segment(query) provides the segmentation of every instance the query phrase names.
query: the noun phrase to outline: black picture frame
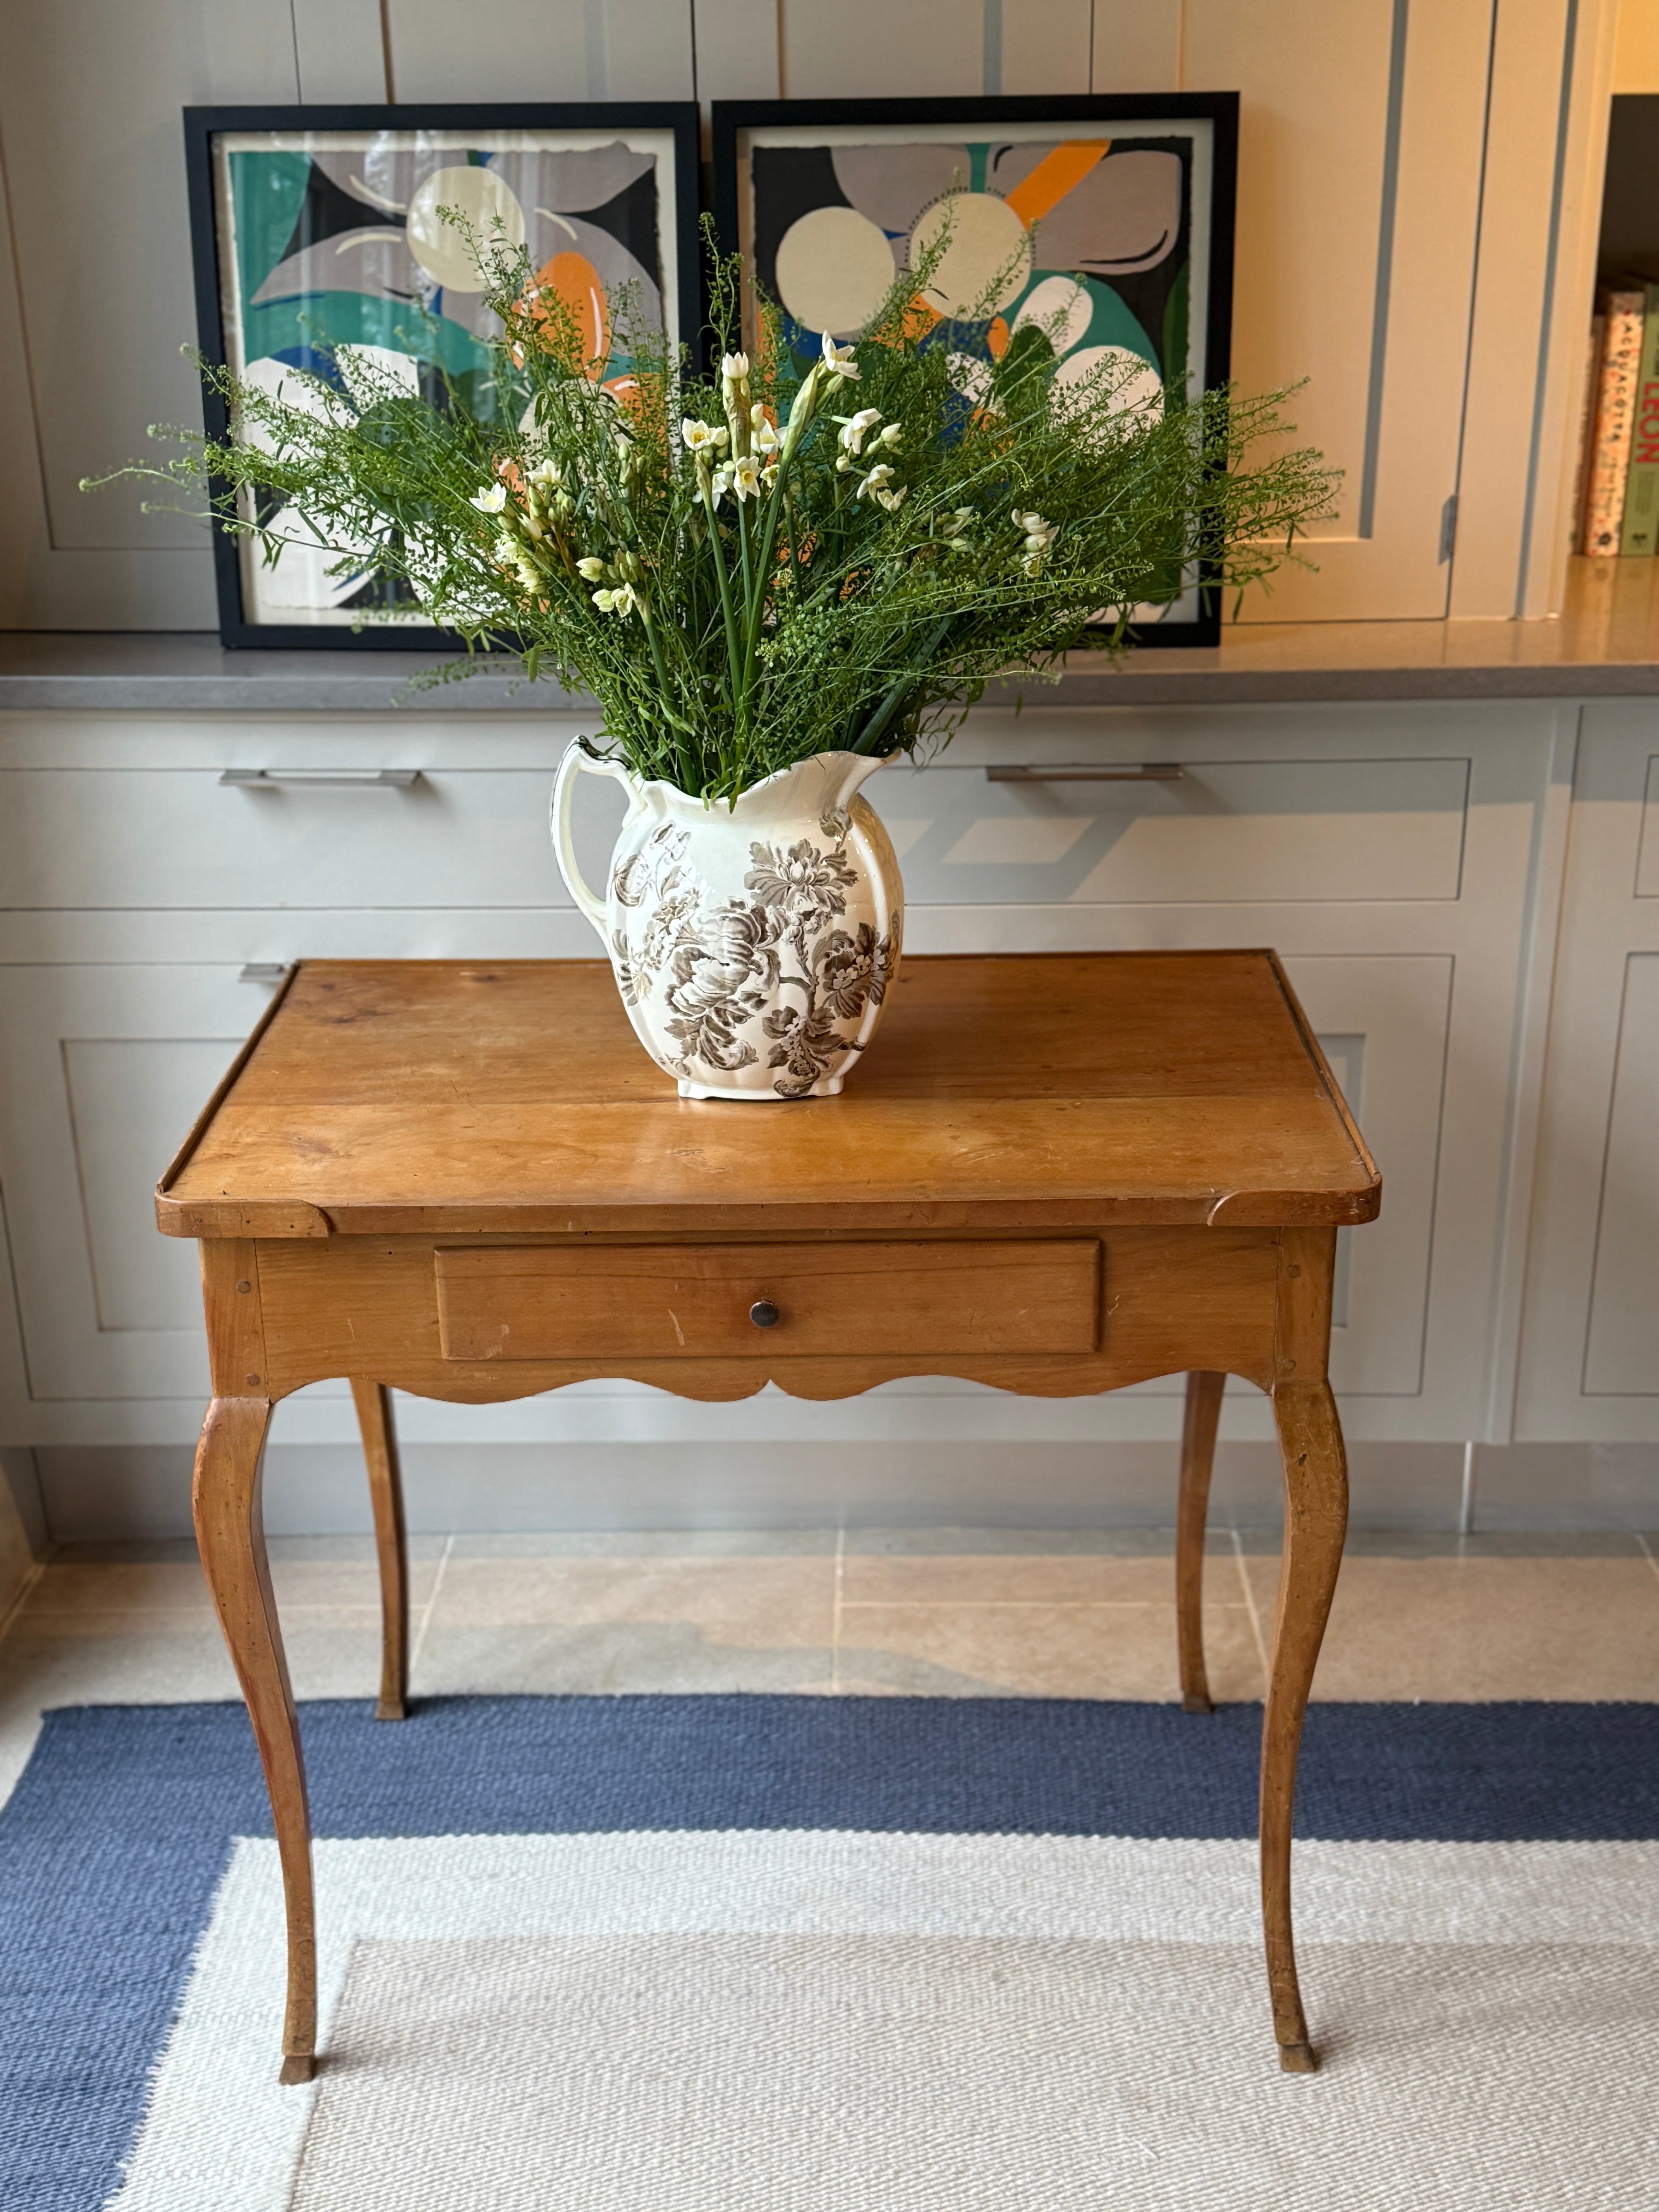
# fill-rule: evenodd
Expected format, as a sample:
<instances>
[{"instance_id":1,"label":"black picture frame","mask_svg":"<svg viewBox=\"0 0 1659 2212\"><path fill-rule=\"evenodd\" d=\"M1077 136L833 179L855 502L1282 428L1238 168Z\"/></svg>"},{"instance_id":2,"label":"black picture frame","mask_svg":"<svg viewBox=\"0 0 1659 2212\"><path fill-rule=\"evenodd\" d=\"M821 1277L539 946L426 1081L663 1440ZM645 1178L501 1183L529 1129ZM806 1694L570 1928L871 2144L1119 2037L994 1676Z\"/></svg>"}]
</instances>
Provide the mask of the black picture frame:
<instances>
[{"instance_id":1,"label":"black picture frame","mask_svg":"<svg viewBox=\"0 0 1659 2212\"><path fill-rule=\"evenodd\" d=\"M705 289L699 228L701 198L700 122L697 103L675 101L367 106L268 106L186 107L182 112L199 350L211 368L229 366L221 282L222 260L215 175L216 140L230 133L546 131L582 134L611 130L667 133L672 137L673 220L659 241L665 262L672 252L678 307L677 338L698 352L704 323ZM348 625L252 620L246 605L241 537L215 527L213 539L221 641L230 649L455 652L464 649L454 634L432 625L400 622ZM204 425L211 439L228 435L228 412L217 390L204 380Z\"/></svg>"},{"instance_id":2,"label":"black picture frame","mask_svg":"<svg viewBox=\"0 0 1659 2212\"><path fill-rule=\"evenodd\" d=\"M1230 380L1239 95L1224 92L802 101L715 101L712 112L713 190L717 231L724 251L735 252L747 241L741 217L749 133L818 128L890 134L896 144L906 143L905 134L962 129L994 140L998 127L1049 125L1098 131L1102 125L1194 125L1207 132L1209 149L1203 281L1204 334L1200 372L1205 390L1223 386ZM1220 641L1221 581L1213 563L1200 560L1194 583L1182 596L1193 611L1131 627L1128 635L1139 646L1213 646ZM1183 223L1192 214L1191 164L1185 170Z\"/></svg>"}]
</instances>

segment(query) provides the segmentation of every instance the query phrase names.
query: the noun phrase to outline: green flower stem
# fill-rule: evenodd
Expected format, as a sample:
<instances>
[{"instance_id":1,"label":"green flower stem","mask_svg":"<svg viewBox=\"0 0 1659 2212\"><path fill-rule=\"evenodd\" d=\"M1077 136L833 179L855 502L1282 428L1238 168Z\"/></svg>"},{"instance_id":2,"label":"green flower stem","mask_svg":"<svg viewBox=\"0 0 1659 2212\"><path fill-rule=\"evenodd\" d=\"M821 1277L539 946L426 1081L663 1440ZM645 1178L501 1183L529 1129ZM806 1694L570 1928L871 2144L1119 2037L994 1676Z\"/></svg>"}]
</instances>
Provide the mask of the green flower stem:
<instances>
[{"instance_id":1,"label":"green flower stem","mask_svg":"<svg viewBox=\"0 0 1659 2212\"><path fill-rule=\"evenodd\" d=\"M716 575L726 639L732 689L731 708L734 723L740 711L742 660L735 611L733 607L730 579L720 544L719 529L708 472L699 464L697 472L701 493L708 523L710 548Z\"/></svg>"},{"instance_id":2,"label":"green flower stem","mask_svg":"<svg viewBox=\"0 0 1659 2212\"><path fill-rule=\"evenodd\" d=\"M899 705L915 684L916 678L931 663L950 626L951 618L948 614L934 626L921 652L890 689L880 708L869 720L850 749L864 756L871 753L890 722Z\"/></svg>"},{"instance_id":3,"label":"green flower stem","mask_svg":"<svg viewBox=\"0 0 1659 2212\"><path fill-rule=\"evenodd\" d=\"M737 523L740 551L744 605L744 614L739 634L741 659L739 722L745 732L751 726L751 657L746 647L756 621L755 592L746 502L737 497L734 487L733 496L737 510Z\"/></svg>"},{"instance_id":4,"label":"green flower stem","mask_svg":"<svg viewBox=\"0 0 1659 2212\"><path fill-rule=\"evenodd\" d=\"M639 603L641 617L661 692L662 711L671 727L684 736L694 735L670 703L675 695L665 664L659 639L650 615L648 600L641 599ZM690 760L677 743L672 748L677 757L677 774L684 775Z\"/></svg>"}]
</instances>

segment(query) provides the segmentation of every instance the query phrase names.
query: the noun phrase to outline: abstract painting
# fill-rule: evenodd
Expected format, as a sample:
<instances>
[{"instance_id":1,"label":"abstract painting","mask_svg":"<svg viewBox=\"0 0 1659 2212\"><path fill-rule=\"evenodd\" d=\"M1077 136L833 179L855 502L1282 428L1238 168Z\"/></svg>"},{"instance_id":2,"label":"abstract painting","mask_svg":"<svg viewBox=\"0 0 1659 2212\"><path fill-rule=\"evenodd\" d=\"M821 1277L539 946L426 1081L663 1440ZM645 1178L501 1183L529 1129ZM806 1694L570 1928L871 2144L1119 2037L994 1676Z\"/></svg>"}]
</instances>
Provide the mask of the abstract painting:
<instances>
[{"instance_id":1,"label":"abstract painting","mask_svg":"<svg viewBox=\"0 0 1659 2212\"><path fill-rule=\"evenodd\" d=\"M447 387L465 406L483 407L492 372L488 341L499 331L471 240L524 249L538 281L559 295L585 338L594 378L623 396L632 365L613 343L612 312L626 293L633 316L679 337L696 329L696 110L689 106L574 110L187 111L203 352L294 404L326 404L304 374L339 388L342 357L355 357L441 404ZM270 643L413 642L422 622L406 584L365 569L338 574L339 550L311 541L302 517L285 517L282 556L268 566L255 540L219 538L222 628Z\"/></svg>"},{"instance_id":2,"label":"abstract painting","mask_svg":"<svg viewBox=\"0 0 1659 2212\"><path fill-rule=\"evenodd\" d=\"M969 400L988 387L990 367L1024 326L1036 325L1054 344L1062 388L1105 373L1120 406L1162 407L1166 393L1192 393L1227 380L1236 99L1189 95L1117 99L715 105L716 190L723 235L749 255L757 284L781 311L783 341L804 358L817 352L823 335L854 339L899 276L944 247L910 306L910 327L949 350L953 380ZM1161 643L1193 640L1212 629L1194 576L1169 605L1139 610L1141 626L1157 622Z\"/></svg>"}]
</instances>

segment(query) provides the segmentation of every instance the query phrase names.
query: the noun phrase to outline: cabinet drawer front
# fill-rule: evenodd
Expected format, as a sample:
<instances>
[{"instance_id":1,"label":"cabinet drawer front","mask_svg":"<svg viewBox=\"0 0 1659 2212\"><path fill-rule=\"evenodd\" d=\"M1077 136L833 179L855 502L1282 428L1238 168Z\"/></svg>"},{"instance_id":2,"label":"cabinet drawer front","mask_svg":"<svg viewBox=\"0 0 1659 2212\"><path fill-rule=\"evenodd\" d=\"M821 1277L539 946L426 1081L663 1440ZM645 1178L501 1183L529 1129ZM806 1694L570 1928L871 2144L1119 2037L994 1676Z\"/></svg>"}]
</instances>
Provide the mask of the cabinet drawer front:
<instances>
[{"instance_id":1,"label":"cabinet drawer front","mask_svg":"<svg viewBox=\"0 0 1659 2212\"><path fill-rule=\"evenodd\" d=\"M1097 1349L1100 1308L1100 1245L1092 1240L570 1248L544 1247L442 1249L434 1255L441 1339L444 1358L463 1361L634 1358L1084 1354ZM776 1323L763 1328L750 1316L757 1304L776 1308Z\"/></svg>"},{"instance_id":2,"label":"cabinet drawer front","mask_svg":"<svg viewBox=\"0 0 1659 2212\"><path fill-rule=\"evenodd\" d=\"M554 908L568 903L547 844L547 807L556 753L544 766L491 770L427 765L409 787L352 783L227 787L214 769L137 770L14 769L0 770L0 878L8 885L8 905L27 908L125 909L169 908L322 909L367 907L427 909ZM603 882L615 827L597 810L579 824L579 855L591 881ZM401 763L410 748L375 732L344 754L349 767L366 774ZM283 751L273 742L264 756L281 764Z\"/></svg>"},{"instance_id":3,"label":"cabinet drawer front","mask_svg":"<svg viewBox=\"0 0 1659 2212\"><path fill-rule=\"evenodd\" d=\"M1469 774L1467 757L1194 759L1188 750L1179 781L997 782L954 755L920 770L901 764L885 770L869 789L901 855L908 898L915 906L1047 902L1195 905L1455 900L1460 894ZM1005 747L1005 758L1032 767L1077 758L1079 739L1026 734ZM1183 748L1162 734L1143 749L1179 755Z\"/></svg>"}]
</instances>

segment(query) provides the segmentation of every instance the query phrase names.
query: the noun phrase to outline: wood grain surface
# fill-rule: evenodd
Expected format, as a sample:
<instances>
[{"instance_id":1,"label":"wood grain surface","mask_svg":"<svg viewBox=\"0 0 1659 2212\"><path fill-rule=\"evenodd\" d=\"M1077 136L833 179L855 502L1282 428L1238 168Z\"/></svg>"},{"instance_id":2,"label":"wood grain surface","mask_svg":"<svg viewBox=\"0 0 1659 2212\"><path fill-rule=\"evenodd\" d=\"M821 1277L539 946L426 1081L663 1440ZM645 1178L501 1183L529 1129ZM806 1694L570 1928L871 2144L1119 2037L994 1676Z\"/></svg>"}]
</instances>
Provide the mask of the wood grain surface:
<instances>
[{"instance_id":1,"label":"wood grain surface","mask_svg":"<svg viewBox=\"0 0 1659 2212\"><path fill-rule=\"evenodd\" d=\"M1085 1353L1094 1351L1099 1334L1100 1246L1095 1239L819 1243L488 1247L436 1251L434 1268L441 1350L448 1360L647 1358L949 1357L975 1354Z\"/></svg>"},{"instance_id":2,"label":"wood grain surface","mask_svg":"<svg viewBox=\"0 0 1659 2212\"><path fill-rule=\"evenodd\" d=\"M689 1397L716 1401L749 1397L771 1381L794 1396L818 1400L844 1396L919 1372L951 1375L1035 1395L1083 1395L1196 1366L1216 1368L1271 1389L1280 1255L1280 1235L1270 1231L1138 1229L1113 1231L1103 1238L1101 1340L1092 1350L1023 1351L999 1343L992 1330L1006 1309L999 1302L981 1323L953 1323L963 1337L978 1336L977 1351L906 1352L890 1344L829 1356L792 1351L786 1330L747 1330L739 1355L701 1351L574 1352L516 1359L447 1357L439 1305L438 1248L430 1239L362 1237L261 1242L259 1284L267 1342L267 1387L276 1398L329 1376L362 1376L418 1395L460 1402L505 1401L592 1378L640 1380ZM634 1248L571 1243L543 1249L570 1254L578 1263Z\"/></svg>"},{"instance_id":3,"label":"wood grain surface","mask_svg":"<svg viewBox=\"0 0 1659 2212\"><path fill-rule=\"evenodd\" d=\"M718 1218L721 1232L1089 1226L1102 1223L1325 1224L1371 1218L1381 1184L1270 952L1231 951L907 959L878 1042L839 1098L777 1104L684 1101L635 1041L605 963L307 962L158 1191L158 1221L167 1233L203 1237L574 1231L686 1233L689 1217Z\"/></svg>"}]
</instances>

